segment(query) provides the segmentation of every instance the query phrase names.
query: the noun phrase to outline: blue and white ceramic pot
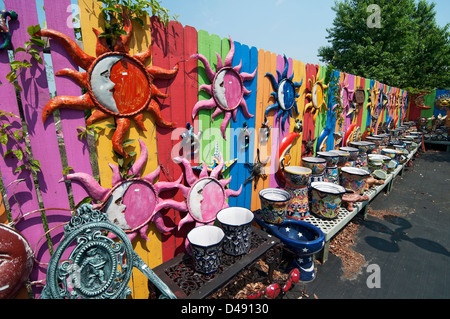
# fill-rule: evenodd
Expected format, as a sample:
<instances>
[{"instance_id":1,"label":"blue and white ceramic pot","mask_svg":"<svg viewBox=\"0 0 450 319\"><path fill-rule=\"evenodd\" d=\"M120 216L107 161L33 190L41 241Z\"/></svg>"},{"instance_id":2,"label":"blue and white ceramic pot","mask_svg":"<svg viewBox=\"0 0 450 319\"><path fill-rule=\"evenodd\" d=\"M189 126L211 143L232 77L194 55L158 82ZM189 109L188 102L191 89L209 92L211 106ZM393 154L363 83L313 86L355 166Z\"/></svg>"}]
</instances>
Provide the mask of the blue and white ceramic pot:
<instances>
[{"instance_id":1,"label":"blue and white ceramic pot","mask_svg":"<svg viewBox=\"0 0 450 319\"><path fill-rule=\"evenodd\" d=\"M225 236L224 232L220 227L209 225L203 225L194 228L186 235L191 248L191 252L194 259L195 269L198 272L205 274L210 274L215 272L220 267L221 261L223 240Z\"/></svg>"},{"instance_id":2,"label":"blue and white ceramic pot","mask_svg":"<svg viewBox=\"0 0 450 319\"><path fill-rule=\"evenodd\" d=\"M251 244L252 231L251 224L254 218L254 214L246 208L242 207L230 207L220 210L216 217L225 234L223 245L223 250L227 255L237 256L245 254L249 252Z\"/></svg>"},{"instance_id":3,"label":"blue and white ceramic pot","mask_svg":"<svg viewBox=\"0 0 450 319\"><path fill-rule=\"evenodd\" d=\"M284 222L286 215L286 211L290 201L291 196L286 190L275 188L265 188L260 191L259 194L261 205L261 211L264 221L268 223L274 224L278 224Z\"/></svg>"}]
</instances>

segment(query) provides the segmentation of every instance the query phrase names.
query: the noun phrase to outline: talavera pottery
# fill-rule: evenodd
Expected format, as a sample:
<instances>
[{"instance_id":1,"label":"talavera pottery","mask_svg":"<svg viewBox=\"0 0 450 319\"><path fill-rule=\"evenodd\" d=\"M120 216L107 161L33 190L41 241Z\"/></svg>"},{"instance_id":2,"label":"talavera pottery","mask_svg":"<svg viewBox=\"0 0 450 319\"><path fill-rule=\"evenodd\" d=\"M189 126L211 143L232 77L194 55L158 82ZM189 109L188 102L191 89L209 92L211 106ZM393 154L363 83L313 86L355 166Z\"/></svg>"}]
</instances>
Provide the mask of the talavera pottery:
<instances>
[{"instance_id":1,"label":"talavera pottery","mask_svg":"<svg viewBox=\"0 0 450 319\"><path fill-rule=\"evenodd\" d=\"M350 157L350 153L346 151L340 150L333 150L332 152L338 153L339 157L339 159L337 165L338 167L342 167L347 165L348 162Z\"/></svg>"},{"instance_id":2,"label":"talavera pottery","mask_svg":"<svg viewBox=\"0 0 450 319\"><path fill-rule=\"evenodd\" d=\"M345 188L339 185L333 183L327 182L315 182L311 184L311 212L315 215L320 218L327 219L333 219L337 217L339 212L339 209L341 205L342 197L346 192Z\"/></svg>"},{"instance_id":3,"label":"talavera pottery","mask_svg":"<svg viewBox=\"0 0 450 319\"><path fill-rule=\"evenodd\" d=\"M365 154L367 153L369 149L369 145L362 141L356 141L354 142L350 142L349 144L350 146L358 149L359 150L359 154Z\"/></svg>"},{"instance_id":4,"label":"talavera pottery","mask_svg":"<svg viewBox=\"0 0 450 319\"><path fill-rule=\"evenodd\" d=\"M340 147L339 150L345 151L349 153L350 153L349 160L350 161L355 161L357 158L359 151L359 149L354 147Z\"/></svg>"},{"instance_id":5,"label":"talavera pottery","mask_svg":"<svg viewBox=\"0 0 450 319\"><path fill-rule=\"evenodd\" d=\"M299 166L289 166L284 168L283 172L285 177L286 183L285 189L291 196L291 197L286 213L289 218L303 219L309 216L308 182L312 172L310 168Z\"/></svg>"},{"instance_id":6,"label":"talavera pottery","mask_svg":"<svg viewBox=\"0 0 450 319\"><path fill-rule=\"evenodd\" d=\"M277 224L281 223L285 220L287 207L288 207L291 197L291 195L286 191L282 189L272 188L265 188L260 191L259 194L261 205L261 210L263 217L264 221L268 223Z\"/></svg>"},{"instance_id":7,"label":"talavera pottery","mask_svg":"<svg viewBox=\"0 0 450 319\"><path fill-rule=\"evenodd\" d=\"M302 160L302 164L303 166L311 169L312 171L312 175L319 175L324 174L327 163L326 159L318 157L303 157Z\"/></svg>"},{"instance_id":8,"label":"talavera pottery","mask_svg":"<svg viewBox=\"0 0 450 319\"><path fill-rule=\"evenodd\" d=\"M324 152L317 152L317 155L322 158L326 159L327 163L327 167L336 167L339 160L339 154L333 151L326 151Z\"/></svg>"},{"instance_id":9,"label":"talavera pottery","mask_svg":"<svg viewBox=\"0 0 450 319\"><path fill-rule=\"evenodd\" d=\"M286 185L290 187L294 187L298 188L305 187L308 185L308 181L313 171L309 168L300 166L287 166L283 168L283 173L285 177L286 183Z\"/></svg>"},{"instance_id":10,"label":"talavera pottery","mask_svg":"<svg viewBox=\"0 0 450 319\"><path fill-rule=\"evenodd\" d=\"M321 251L324 245L325 238L323 232L317 227L307 222L298 220L287 219L284 223L276 225L265 224L267 225L260 225L266 228L270 233L279 238L294 255L293 265L291 266L298 268L300 272L300 281L305 282L309 282L315 279L316 274L314 268L313 255Z\"/></svg>"},{"instance_id":11,"label":"talavera pottery","mask_svg":"<svg viewBox=\"0 0 450 319\"><path fill-rule=\"evenodd\" d=\"M367 178L371 175L369 172L363 169L351 167L345 167L341 169L341 184L344 188L352 191L358 194L363 195L366 183Z\"/></svg>"},{"instance_id":12,"label":"talavera pottery","mask_svg":"<svg viewBox=\"0 0 450 319\"><path fill-rule=\"evenodd\" d=\"M211 225L204 225L193 228L187 235L187 238L190 245L195 265L195 270L200 273L209 274L214 273L219 267L221 263L222 251L222 245L225 235L223 230L219 227Z\"/></svg>"},{"instance_id":13,"label":"talavera pottery","mask_svg":"<svg viewBox=\"0 0 450 319\"><path fill-rule=\"evenodd\" d=\"M370 154L375 150L376 146L377 145L373 142L369 141L361 141L361 143L365 143L368 147L367 153Z\"/></svg>"},{"instance_id":14,"label":"talavera pottery","mask_svg":"<svg viewBox=\"0 0 450 319\"><path fill-rule=\"evenodd\" d=\"M251 224L254 218L254 214L246 208L242 207L229 207L221 210L217 215L217 219L225 235L223 243L223 250L227 255L237 256L245 254L249 252L251 244L252 231Z\"/></svg>"},{"instance_id":15,"label":"talavera pottery","mask_svg":"<svg viewBox=\"0 0 450 319\"><path fill-rule=\"evenodd\" d=\"M371 161L378 162L382 162L382 166L381 169L386 172L387 172L388 168L388 164L391 159L390 157L384 155L378 154L369 154L368 157L369 163L369 167Z\"/></svg>"}]
</instances>

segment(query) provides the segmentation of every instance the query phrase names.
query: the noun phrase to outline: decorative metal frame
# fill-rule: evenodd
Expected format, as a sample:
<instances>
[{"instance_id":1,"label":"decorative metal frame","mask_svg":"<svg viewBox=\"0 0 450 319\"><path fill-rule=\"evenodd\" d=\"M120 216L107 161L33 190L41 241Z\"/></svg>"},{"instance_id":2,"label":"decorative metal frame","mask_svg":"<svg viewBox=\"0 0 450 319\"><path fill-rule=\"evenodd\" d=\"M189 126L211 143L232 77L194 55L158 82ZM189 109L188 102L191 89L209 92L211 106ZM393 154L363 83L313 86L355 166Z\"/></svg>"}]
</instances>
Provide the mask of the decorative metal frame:
<instances>
[{"instance_id":1,"label":"decorative metal frame","mask_svg":"<svg viewBox=\"0 0 450 319\"><path fill-rule=\"evenodd\" d=\"M131 294L131 289L127 286L135 266L163 293L162 298L177 299L173 293L134 251L130 241L123 230L111 223L106 214L94 209L91 204L83 204L76 212L64 229L64 236L50 260L47 272L47 282L41 295L41 299L124 299ZM118 239L113 240L104 234L111 233ZM68 258L66 252L70 249L72 250Z\"/></svg>"},{"instance_id":2,"label":"decorative metal frame","mask_svg":"<svg viewBox=\"0 0 450 319\"><path fill-rule=\"evenodd\" d=\"M151 56L151 45L146 51L131 56L129 48L129 44L132 34L132 25L127 14L122 12L126 34L119 37L115 44L114 51L110 50L104 37L100 37L100 31L93 29L97 36L96 57L89 56L69 37L55 30L47 29L39 31L36 35L53 38L62 44L77 65L88 72L81 72L68 68L58 71L56 75L69 77L88 92L79 97L69 96L56 96L45 105L42 115L43 123L56 109L67 108L87 110L96 108L87 121L88 126L100 120L113 116L116 120L117 126L112 138L113 148L120 155L127 156L122 145L124 134L129 130L131 118L135 121L138 128L145 131L143 120L144 110L152 113L156 125L166 128L174 128L176 123L167 122L163 119L159 105L154 98L168 98L167 94L162 93L153 83L153 79L171 79L177 74L179 67L178 62L172 70L166 70L156 66L145 67L145 63ZM121 89L110 92L118 84ZM116 98L120 103L116 105ZM115 79L115 83L110 79Z\"/></svg>"}]
</instances>

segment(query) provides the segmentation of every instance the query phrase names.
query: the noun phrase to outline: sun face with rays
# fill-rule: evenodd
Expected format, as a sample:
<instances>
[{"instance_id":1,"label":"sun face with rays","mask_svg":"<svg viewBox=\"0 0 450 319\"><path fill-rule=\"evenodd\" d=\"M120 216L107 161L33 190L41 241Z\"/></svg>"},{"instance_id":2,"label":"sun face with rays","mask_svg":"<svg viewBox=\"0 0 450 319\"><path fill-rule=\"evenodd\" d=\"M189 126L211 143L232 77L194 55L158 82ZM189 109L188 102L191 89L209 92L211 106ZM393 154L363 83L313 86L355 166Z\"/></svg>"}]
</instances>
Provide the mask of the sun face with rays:
<instances>
[{"instance_id":1,"label":"sun face with rays","mask_svg":"<svg viewBox=\"0 0 450 319\"><path fill-rule=\"evenodd\" d=\"M69 37L57 31L49 29L39 31L36 35L53 38L62 44L76 64L87 72L81 72L68 68L58 71L56 75L69 77L88 92L80 96L58 96L52 99L45 105L42 115L43 123L56 109L67 108L85 110L95 109L87 121L88 126L100 120L113 116L117 124L112 140L114 151L123 156L127 156L122 144L124 135L130 127L130 119L134 120L140 130L145 130L143 119L144 111L149 111L153 116L157 126L169 128L175 127L176 123L166 122L162 117L159 105L154 98L165 98L169 96L162 93L153 83L153 79L169 79L175 77L179 68L177 63L173 70L166 70L156 66L144 66L145 62L151 57L151 47L141 53L133 55L129 55L129 44L132 32L132 25L127 15L123 13L125 33L117 39L113 51L109 48L104 37L99 37L100 31L93 29L97 36L96 57L91 56L82 51L80 47Z\"/></svg>"},{"instance_id":2,"label":"sun face with rays","mask_svg":"<svg viewBox=\"0 0 450 319\"><path fill-rule=\"evenodd\" d=\"M285 125L287 118L293 116L293 109L298 114L297 102L296 99L300 96L297 92L297 89L302 86L303 79L300 83L296 82L293 82L294 72L289 78L287 77L289 66L288 58L284 55L285 66L282 74L277 70L278 82L275 78L271 73L266 73L265 76L269 78L271 82L272 86L274 90L271 94L275 99L275 103L267 107L265 113L265 118L267 118L269 111L274 110L277 112L276 118L279 122L282 115L282 123L281 121L283 132L285 129Z\"/></svg>"},{"instance_id":3,"label":"sun face with rays","mask_svg":"<svg viewBox=\"0 0 450 319\"><path fill-rule=\"evenodd\" d=\"M222 154L220 163L209 172L207 165L203 162L203 167L199 177L195 175L190 163L187 159L179 157L173 160L184 167L187 186L180 184L176 185L182 192L185 198L184 207L181 211L186 211L189 213L178 223L178 229L180 229L186 224L191 223L195 223L195 227L202 225L213 224L216 218L217 213L222 209L228 207L227 199L231 196L236 197L240 195L242 187L237 191L225 188L231 182L231 178L225 179L220 179L221 174L224 164Z\"/></svg>"},{"instance_id":4,"label":"sun face with rays","mask_svg":"<svg viewBox=\"0 0 450 319\"><path fill-rule=\"evenodd\" d=\"M113 172L112 183L112 188L105 188L99 185L95 178L85 173L76 173L65 175L64 180L74 181L82 184L93 199L101 203L94 205L94 208L101 210L107 214L110 221L119 227L123 230L132 241L139 233L143 239L148 240L147 234L149 223L153 222L161 233L166 233L172 231L174 227L166 226L161 210L168 208L179 210L185 209L185 206L178 202L170 199L160 199L159 194L163 191L173 190L177 192L177 187L181 182L183 175L175 182L160 182L153 184L154 180L159 176L160 172L159 167L153 172L145 176L141 177L141 171L147 160L148 156L148 152L144 142L140 140L141 155L131 168L128 173L132 178L125 179L121 177L118 166L109 164Z\"/></svg>"},{"instance_id":5,"label":"sun face with rays","mask_svg":"<svg viewBox=\"0 0 450 319\"><path fill-rule=\"evenodd\" d=\"M313 115L314 113L313 120L314 124L315 124L317 116L320 111L322 107L322 105L326 112L328 109L325 102L326 94L325 96L325 91L328 87L328 85L324 85L322 80L317 80L320 78L321 68L319 68L317 75L312 77L312 79L308 79L310 86L311 92L306 94L306 97L310 102L305 105L304 114L308 109L312 109Z\"/></svg>"},{"instance_id":6,"label":"sun face with rays","mask_svg":"<svg viewBox=\"0 0 450 319\"><path fill-rule=\"evenodd\" d=\"M226 139L225 130L232 116L235 122L239 105L245 117L250 118L254 116L249 113L244 96L252 93L244 87L243 82L251 80L256 76L256 70L251 74L244 72L240 73L242 62L238 65L232 68L232 62L235 51L234 44L230 36L230 50L224 62L217 52L217 72L213 71L209 62L206 57L200 54L195 54L191 57L201 60L205 68L206 74L211 83L210 85L202 84L198 90L204 90L212 97L208 100L202 100L197 102L194 107L192 113L193 120L199 111L206 108L208 110L216 108L211 118L212 122L216 116L220 114L225 113L223 121L220 128L224 139Z\"/></svg>"}]
</instances>

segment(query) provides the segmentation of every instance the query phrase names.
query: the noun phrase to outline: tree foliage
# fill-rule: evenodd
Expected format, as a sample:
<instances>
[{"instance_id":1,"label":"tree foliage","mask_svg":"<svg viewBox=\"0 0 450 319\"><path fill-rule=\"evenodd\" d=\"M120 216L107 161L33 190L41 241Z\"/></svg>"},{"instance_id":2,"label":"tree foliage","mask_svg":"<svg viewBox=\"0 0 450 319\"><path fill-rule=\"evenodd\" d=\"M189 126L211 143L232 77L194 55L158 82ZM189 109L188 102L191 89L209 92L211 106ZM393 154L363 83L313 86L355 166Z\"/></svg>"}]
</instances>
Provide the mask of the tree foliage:
<instances>
[{"instance_id":1,"label":"tree foliage","mask_svg":"<svg viewBox=\"0 0 450 319\"><path fill-rule=\"evenodd\" d=\"M379 25L374 26L373 19L377 18L377 12L371 10L373 6L373 0L336 0L333 10L336 14L332 28L327 29L328 34L327 38L331 45L319 48L318 55L322 62L332 65L340 71L378 80L389 85L406 89L411 92L440 88L450 88L450 23L443 27L438 26L435 19L435 4L422 0L417 1L411 0L377 0Z\"/></svg>"}]
</instances>

